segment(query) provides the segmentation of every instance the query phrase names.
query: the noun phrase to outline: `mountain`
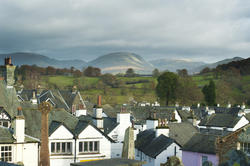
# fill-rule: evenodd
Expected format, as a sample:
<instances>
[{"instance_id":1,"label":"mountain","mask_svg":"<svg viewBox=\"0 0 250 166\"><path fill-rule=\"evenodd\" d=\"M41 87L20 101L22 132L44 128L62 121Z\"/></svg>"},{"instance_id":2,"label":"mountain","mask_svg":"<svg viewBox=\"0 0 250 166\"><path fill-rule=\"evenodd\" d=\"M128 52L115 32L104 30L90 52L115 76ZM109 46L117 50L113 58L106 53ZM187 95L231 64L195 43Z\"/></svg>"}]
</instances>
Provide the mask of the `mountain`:
<instances>
[{"instance_id":1,"label":"mountain","mask_svg":"<svg viewBox=\"0 0 250 166\"><path fill-rule=\"evenodd\" d=\"M238 70L241 75L250 75L250 58L248 58L246 59L233 61L226 64L224 64L218 65L216 69L222 70L224 71L228 71L232 72L232 70L236 70L234 69Z\"/></svg>"},{"instance_id":2,"label":"mountain","mask_svg":"<svg viewBox=\"0 0 250 166\"><path fill-rule=\"evenodd\" d=\"M189 61L185 60L181 60L167 59L156 59L158 60L153 60L149 62L154 65L154 67L159 69L161 71L168 70L172 72L176 72L176 70L181 69L186 69L190 72L188 73L194 73L193 68L198 67L204 65L206 65L206 63L202 62Z\"/></svg>"},{"instance_id":3,"label":"mountain","mask_svg":"<svg viewBox=\"0 0 250 166\"><path fill-rule=\"evenodd\" d=\"M99 57L96 59L88 63L88 66L92 66L97 67L101 69L103 73L125 73L128 68L133 68L136 73L143 74L151 74L153 69L154 69L154 66L146 61L140 56L136 54L127 52L114 52L116 53L112 53Z\"/></svg>"},{"instance_id":4,"label":"mountain","mask_svg":"<svg viewBox=\"0 0 250 166\"><path fill-rule=\"evenodd\" d=\"M43 55L33 53L29 53L19 52L18 53L2 54L0 54L0 64L4 64L4 58L7 57L12 57L13 64L18 65L25 65L23 64L30 65L36 65L42 67L52 66L56 68L69 68L73 66L74 67L78 69L82 69L85 65L86 67L86 62L81 60L59 60L53 59Z\"/></svg>"},{"instance_id":5,"label":"mountain","mask_svg":"<svg viewBox=\"0 0 250 166\"><path fill-rule=\"evenodd\" d=\"M244 59L244 58L239 57L235 57L233 58L225 59L217 62L215 63L208 64L202 65L193 69L195 72L199 72L203 69L207 67L211 69L215 68L220 65L225 64L227 64L234 61L240 61Z\"/></svg>"}]
</instances>

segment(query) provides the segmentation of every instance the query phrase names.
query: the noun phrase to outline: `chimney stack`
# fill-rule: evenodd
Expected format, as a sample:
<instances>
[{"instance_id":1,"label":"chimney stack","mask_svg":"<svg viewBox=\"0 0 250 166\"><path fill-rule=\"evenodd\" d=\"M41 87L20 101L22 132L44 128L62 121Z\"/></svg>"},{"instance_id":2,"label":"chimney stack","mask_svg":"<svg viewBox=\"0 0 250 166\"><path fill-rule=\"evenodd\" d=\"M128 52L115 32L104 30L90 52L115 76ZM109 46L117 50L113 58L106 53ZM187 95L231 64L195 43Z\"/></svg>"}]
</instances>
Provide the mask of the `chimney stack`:
<instances>
[{"instance_id":1,"label":"chimney stack","mask_svg":"<svg viewBox=\"0 0 250 166\"><path fill-rule=\"evenodd\" d=\"M100 107L101 107L101 95L98 95L97 102L97 106Z\"/></svg>"},{"instance_id":2,"label":"chimney stack","mask_svg":"<svg viewBox=\"0 0 250 166\"><path fill-rule=\"evenodd\" d=\"M155 134L157 134L155 136L157 137L161 135L162 134L168 137L169 137L169 128L167 124L167 119L158 119L158 127L157 125L156 130Z\"/></svg>"},{"instance_id":3,"label":"chimney stack","mask_svg":"<svg viewBox=\"0 0 250 166\"><path fill-rule=\"evenodd\" d=\"M104 130L103 125L103 115L102 117L103 110L101 106L101 97L99 94L97 100L97 105L93 108L94 116L93 121L96 127L102 130Z\"/></svg>"},{"instance_id":4,"label":"chimney stack","mask_svg":"<svg viewBox=\"0 0 250 166\"><path fill-rule=\"evenodd\" d=\"M18 107L17 110L17 115L15 119L15 122L14 135L16 139L17 143L21 143L24 142L25 128L25 119L22 112L22 108L20 107Z\"/></svg>"}]
</instances>

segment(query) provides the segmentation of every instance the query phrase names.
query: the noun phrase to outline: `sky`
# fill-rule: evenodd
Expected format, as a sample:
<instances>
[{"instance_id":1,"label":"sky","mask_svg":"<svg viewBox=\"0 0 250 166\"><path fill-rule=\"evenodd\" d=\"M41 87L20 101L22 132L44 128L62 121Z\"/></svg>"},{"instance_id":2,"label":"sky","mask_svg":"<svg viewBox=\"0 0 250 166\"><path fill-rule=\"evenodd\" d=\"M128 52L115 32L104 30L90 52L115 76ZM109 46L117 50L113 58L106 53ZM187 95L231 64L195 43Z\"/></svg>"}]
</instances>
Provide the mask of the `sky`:
<instances>
[{"instance_id":1,"label":"sky","mask_svg":"<svg viewBox=\"0 0 250 166\"><path fill-rule=\"evenodd\" d=\"M0 0L0 53L25 52L30 52L42 54L57 59L79 59L87 61L93 60L99 56L114 52L118 52L123 51L136 53L148 60L164 58L212 62L237 56L245 58L249 57L250 49L250 1L246 0Z\"/></svg>"}]
</instances>

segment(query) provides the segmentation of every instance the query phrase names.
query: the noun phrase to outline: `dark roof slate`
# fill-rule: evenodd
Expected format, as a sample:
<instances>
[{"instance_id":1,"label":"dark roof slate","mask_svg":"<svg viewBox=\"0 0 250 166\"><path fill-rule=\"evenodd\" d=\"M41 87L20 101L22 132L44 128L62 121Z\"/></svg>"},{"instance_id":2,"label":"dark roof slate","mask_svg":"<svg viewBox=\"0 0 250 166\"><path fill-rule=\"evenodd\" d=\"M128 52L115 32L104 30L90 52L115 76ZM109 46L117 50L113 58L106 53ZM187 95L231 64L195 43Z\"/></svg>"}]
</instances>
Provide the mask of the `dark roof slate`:
<instances>
[{"instance_id":1,"label":"dark roof slate","mask_svg":"<svg viewBox=\"0 0 250 166\"><path fill-rule=\"evenodd\" d=\"M223 127L232 128L237 124L240 119L240 117L235 116L231 114L222 113L218 114L212 114L212 115L207 117L200 121L199 126L206 126L211 127L209 126L219 127Z\"/></svg>"},{"instance_id":2,"label":"dark roof slate","mask_svg":"<svg viewBox=\"0 0 250 166\"><path fill-rule=\"evenodd\" d=\"M153 158L155 158L163 151L169 146L173 143L174 143L174 140L170 138L165 136L166 135L161 135L153 139L149 145L144 148L146 149L143 149L143 153L144 153L149 156Z\"/></svg>"},{"instance_id":3,"label":"dark roof slate","mask_svg":"<svg viewBox=\"0 0 250 166\"><path fill-rule=\"evenodd\" d=\"M215 144L216 138L219 136L203 134L199 133L197 133L183 146L182 150L185 151L196 152L201 153L212 154L216 154L215 149Z\"/></svg>"},{"instance_id":4,"label":"dark roof slate","mask_svg":"<svg viewBox=\"0 0 250 166\"><path fill-rule=\"evenodd\" d=\"M180 146L184 146L184 144L188 142L194 134L198 133L199 132L196 126L195 128L191 123L187 122L183 122L181 123L169 123L168 125L170 129L170 133L169 134L170 138L174 139Z\"/></svg>"}]
</instances>

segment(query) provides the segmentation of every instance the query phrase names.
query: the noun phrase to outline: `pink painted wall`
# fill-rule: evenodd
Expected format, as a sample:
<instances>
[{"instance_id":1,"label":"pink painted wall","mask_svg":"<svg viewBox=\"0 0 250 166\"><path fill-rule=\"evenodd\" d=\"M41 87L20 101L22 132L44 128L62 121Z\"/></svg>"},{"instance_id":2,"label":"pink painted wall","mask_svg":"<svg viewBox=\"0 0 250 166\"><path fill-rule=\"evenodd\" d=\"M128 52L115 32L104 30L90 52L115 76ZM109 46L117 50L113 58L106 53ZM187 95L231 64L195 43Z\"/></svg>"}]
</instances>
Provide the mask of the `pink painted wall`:
<instances>
[{"instance_id":1,"label":"pink painted wall","mask_svg":"<svg viewBox=\"0 0 250 166\"><path fill-rule=\"evenodd\" d=\"M218 164L218 157L214 154L215 155L211 154L207 154L194 152L182 151L182 161L184 165L185 166L202 166L202 156L207 156L208 160L212 162L214 166L217 166Z\"/></svg>"}]
</instances>

